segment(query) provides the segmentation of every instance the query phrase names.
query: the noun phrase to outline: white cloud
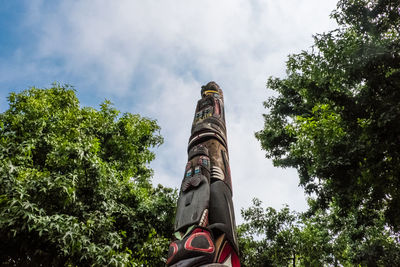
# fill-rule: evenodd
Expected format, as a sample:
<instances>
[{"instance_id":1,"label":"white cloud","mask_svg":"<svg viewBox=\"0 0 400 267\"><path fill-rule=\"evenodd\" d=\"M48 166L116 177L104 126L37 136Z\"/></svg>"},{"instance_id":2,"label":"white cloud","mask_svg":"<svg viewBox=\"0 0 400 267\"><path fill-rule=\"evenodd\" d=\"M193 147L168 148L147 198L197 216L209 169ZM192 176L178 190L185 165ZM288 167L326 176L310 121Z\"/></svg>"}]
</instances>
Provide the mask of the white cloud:
<instances>
[{"instance_id":1,"label":"white cloud","mask_svg":"<svg viewBox=\"0 0 400 267\"><path fill-rule=\"evenodd\" d=\"M85 86L91 86L115 102L119 109L119 102L127 111L138 112L159 120L166 143L157 150L157 159L152 165L155 170L155 181L171 186L179 186L186 159L186 147L196 102L199 97L200 86L213 79L220 84L225 94L229 147L234 187L234 199L237 221L241 221L238 211L241 207L249 205L252 198L257 197L263 200L265 204L279 209L283 203L289 203L291 207L302 210L306 207L302 190L297 187L298 179L295 171L274 168L261 150L260 145L254 137L254 132L262 129L262 102L270 93L265 90L266 78L271 75L283 76L286 55L308 48L312 43L311 35L334 28L335 24L327 18L337 0L322 1L314 0L247 1L243 0L199 1L190 0L150 1L90 1L81 1L64 1L49 8L42 2L31 2L32 16L28 19L39 35L37 58L54 58L61 61L57 66L59 74L66 73L79 78ZM94 93L87 88L85 93Z\"/></svg>"}]
</instances>

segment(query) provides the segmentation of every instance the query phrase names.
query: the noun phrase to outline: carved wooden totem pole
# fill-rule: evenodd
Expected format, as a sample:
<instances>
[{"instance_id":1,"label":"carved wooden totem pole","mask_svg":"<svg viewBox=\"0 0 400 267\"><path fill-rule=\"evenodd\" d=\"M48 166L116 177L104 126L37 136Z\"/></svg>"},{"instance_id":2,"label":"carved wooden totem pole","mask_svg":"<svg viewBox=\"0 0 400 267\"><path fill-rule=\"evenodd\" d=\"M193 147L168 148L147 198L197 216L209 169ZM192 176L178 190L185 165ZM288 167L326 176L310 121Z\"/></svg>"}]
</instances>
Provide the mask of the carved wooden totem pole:
<instances>
[{"instance_id":1,"label":"carved wooden totem pole","mask_svg":"<svg viewBox=\"0 0 400 267\"><path fill-rule=\"evenodd\" d=\"M232 201L232 189L226 133L223 93L219 86L214 82L209 82L206 86L202 86L201 97L197 104L188 145L188 158L180 190L176 213L174 238L169 248L167 266L175 267L194 266L231 266L236 267L240 266L238 255L238 250L234 212Z\"/></svg>"}]
</instances>

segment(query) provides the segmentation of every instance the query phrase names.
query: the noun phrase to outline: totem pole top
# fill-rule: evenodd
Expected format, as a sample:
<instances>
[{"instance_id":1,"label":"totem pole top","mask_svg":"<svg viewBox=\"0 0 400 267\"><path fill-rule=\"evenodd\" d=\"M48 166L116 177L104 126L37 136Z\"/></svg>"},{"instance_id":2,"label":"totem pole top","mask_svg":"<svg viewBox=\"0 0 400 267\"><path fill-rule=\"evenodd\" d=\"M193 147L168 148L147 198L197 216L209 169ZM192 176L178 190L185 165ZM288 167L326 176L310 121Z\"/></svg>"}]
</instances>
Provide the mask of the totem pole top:
<instances>
[{"instance_id":1,"label":"totem pole top","mask_svg":"<svg viewBox=\"0 0 400 267\"><path fill-rule=\"evenodd\" d=\"M201 87L201 97L203 98L210 95L213 95L217 94L222 100L223 98L223 92L222 90L216 82L212 81Z\"/></svg>"}]
</instances>

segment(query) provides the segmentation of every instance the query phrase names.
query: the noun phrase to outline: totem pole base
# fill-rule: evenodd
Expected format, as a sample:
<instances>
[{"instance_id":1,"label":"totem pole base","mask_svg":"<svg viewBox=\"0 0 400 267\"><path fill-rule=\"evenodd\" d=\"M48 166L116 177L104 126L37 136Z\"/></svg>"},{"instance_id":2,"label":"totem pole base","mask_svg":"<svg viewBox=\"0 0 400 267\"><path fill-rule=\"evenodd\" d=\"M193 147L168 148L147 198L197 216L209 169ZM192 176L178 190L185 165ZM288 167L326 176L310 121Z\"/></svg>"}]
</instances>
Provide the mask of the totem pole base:
<instances>
[{"instance_id":1,"label":"totem pole base","mask_svg":"<svg viewBox=\"0 0 400 267\"><path fill-rule=\"evenodd\" d=\"M187 259L189 260L184 260L175 264L170 266L171 267L182 267L191 266L193 265L189 265L197 260L198 259ZM227 265L218 263L210 263L212 264L208 264L199 266L200 267L232 267Z\"/></svg>"},{"instance_id":2,"label":"totem pole base","mask_svg":"<svg viewBox=\"0 0 400 267\"><path fill-rule=\"evenodd\" d=\"M200 266L201 267L230 267L230 266L223 264L215 263L211 263L213 264L209 264Z\"/></svg>"}]
</instances>

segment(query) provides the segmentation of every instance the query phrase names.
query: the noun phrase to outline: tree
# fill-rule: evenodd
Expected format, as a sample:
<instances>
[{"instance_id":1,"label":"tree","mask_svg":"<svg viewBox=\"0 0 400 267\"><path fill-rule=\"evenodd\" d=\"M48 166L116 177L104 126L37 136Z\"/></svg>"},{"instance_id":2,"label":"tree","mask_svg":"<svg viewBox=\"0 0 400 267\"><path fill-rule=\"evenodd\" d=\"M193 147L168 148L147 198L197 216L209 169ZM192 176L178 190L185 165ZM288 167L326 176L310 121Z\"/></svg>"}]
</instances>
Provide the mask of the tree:
<instances>
[{"instance_id":1,"label":"tree","mask_svg":"<svg viewBox=\"0 0 400 267\"><path fill-rule=\"evenodd\" d=\"M316 195L316 201L312 207L312 211L336 209L334 213L341 219L335 221L336 234L355 231L358 233L350 236L353 244L365 244L369 237L368 229L389 229L396 237L400 230L400 153L398 147L400 132L400 2L392 0L340 0L332 16L338 22L338 29L315 36L312 50L289 56L287 63L287 78L269 78L267 86L277 92L277 96L269 98L264 105L270 111L265 116L265 127L256 134L268 158L272 158L275 165L282 167L295 167L298 171L301 185L307 193ZM376 247L370 246L369 256L352 257L355 262L379 263L385 256L376 252ZM383 240L387 235L376 236L377 232L372 240Z\"/></svg>"},{"instance_id":2,"label":"tree","mask_svg":"<svg viewBox=\"0 0 400 267\"><path fill-rule=\"evenodd\" d=\"M296 261L298 243L297 237L299 229L297 223L297 214L289 210L287 205L279 211L269 207L264 210L261 200L253 199L253 206L247 209L242 209L241 212L245 222L238 227L239 242L239 246L241 250L241 262L243 266L287 266L288 262Z\"/></svg>"},{"instance_id":3,"label":"tree","mask_svg":"<svg viewBox=\"0 0 400 267\"><path fill-rule=\"evenodd\" d=\"M368 214L376 210L384 211L386 223L398 232L400 228L400 151L398 147L400 132L400 43L400 2L388 0L341 0L332 15L338 22L340 28L314 37L315 43L311 50L289 56L287 63L287 77L283 79L273 78L268 79L268 87L278 92L278 96L270 98L265 104L270 112L265 118L265 127L255 135L267 153L267 157L272 158L276 166L297 168L300 178L300 183L308 194L316 193L319 208L326 209L333 200L338 205L342 217L350 213L367 215L358 217L361 224L369 225Z\"/></svg>"},{"instance_id":4,"label":"tree","mask_svg":"<svg viewBox=\"0 0 400 267\"><path fill-rule=\"evenodd\" d=\"M272 207L263 208L261 200L253 199L253 206L247 209L242 209L242 215L245 221L239 228L239 242L241 250L241 261L243 266L322 266L334 263L333 247L334 239L330 233L327 226L328 218L320 214L309 217L303 214L290 211L289 206L284 206L281 210L277 211Z\"/></svg>"},{"instance_id":5,"label":"tree","mask_svg":"<svg viewBox=\"0 0 400 267\"><path fill-rule=\"evenodd\" d=\"M19 93L11 93L8 97L10 108L0 115L0 241L0 265L75 265L84 266L88 265L109 266L123 265L142 266L159 266L163 264L171 235L176 194L173 190L162 186L152 187L150 180L152 172L146 165L155 157L149 148L162 144L162 137L158 134L159 128L155 121L128 113L119 116L119 112L106 100L99 110L81 107L72 87L56 85L49 89L32 88Z\"/></svg>"},{"instance_id":6,"label":"tree","mask_svg":"<svg viewBox=\"0 0 400 267\"><path fill-rule=\"evenodd\" d=\"M261 201L254 199L253 206L247 209L242 209L242 213L245 223L239 226L239 242L241 250L241 262L243 266L253 266L257 267L266 266L367 266L398 266L400 262L400 251L399 238L386 227L382 216L375 218L374 223L366 227L358 227L356 213L346 217L338 216L339 207L333 205L328 211L320 209L312 215L308 213L297 213L289 210L287 206L278 211L270 207L263 208ZM310 198L309 202L311 206L315 204ZM361 233L363 240L357 238ZM347 225L343 228L339 225Z\"/></svg>"}]
</instances>

